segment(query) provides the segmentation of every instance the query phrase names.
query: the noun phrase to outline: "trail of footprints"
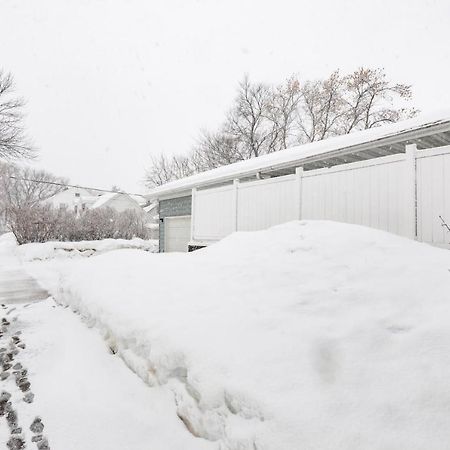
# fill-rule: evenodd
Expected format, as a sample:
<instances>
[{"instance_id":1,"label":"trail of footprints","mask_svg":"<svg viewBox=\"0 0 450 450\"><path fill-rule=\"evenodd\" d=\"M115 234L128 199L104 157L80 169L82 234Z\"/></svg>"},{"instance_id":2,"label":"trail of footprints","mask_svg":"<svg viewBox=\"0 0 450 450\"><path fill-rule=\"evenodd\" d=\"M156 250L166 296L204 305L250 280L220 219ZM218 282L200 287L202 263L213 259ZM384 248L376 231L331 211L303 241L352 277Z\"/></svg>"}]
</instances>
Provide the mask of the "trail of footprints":
<instances>
[{"instance_id":1,"label":"trail of footprints","mask_svg":"<svg viewBox=\"0 0 450 450\"><path fill-rule=\"evenodd\" d=\"M0 347L0 365L1 367L0 380L4 386L5 381L14 377L15 383L23 395L22 400L26 403L32 403L34 399L34 395L31 391L31 384L27 376L27 369L23 367L21 363L15 361L17 356L21 350L25 349L25 345L21 339L21 332L17 330L10 338L8 345ZM7 443L8 450L21 450L26 448L26 444L19 421L18 414L11 401L11 394L6 390L2 390L0 394L0 417L5 417L7 423L10 430L10 437ZM35 442L38 450L51 450L47 438L43 435L44 425L40 417L36 417L31 424L29 428L33 435L30 441ZM7 338L3 336L7 334L10 323L6 318L2 318L0 328L0 342L2 342ZM6 305L2 305L2 309L6 309Z\"/></svg>"}]
</instances>

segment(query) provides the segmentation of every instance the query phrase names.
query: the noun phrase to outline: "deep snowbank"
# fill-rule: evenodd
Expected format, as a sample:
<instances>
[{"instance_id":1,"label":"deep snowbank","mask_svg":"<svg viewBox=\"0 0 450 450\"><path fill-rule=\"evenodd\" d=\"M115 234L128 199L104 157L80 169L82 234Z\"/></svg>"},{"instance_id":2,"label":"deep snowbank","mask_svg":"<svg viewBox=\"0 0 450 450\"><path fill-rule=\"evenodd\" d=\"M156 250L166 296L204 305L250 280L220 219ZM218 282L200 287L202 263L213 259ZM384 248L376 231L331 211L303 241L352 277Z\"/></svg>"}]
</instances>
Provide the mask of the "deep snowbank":
<instances>
[{"instance_id":1,"label":"deep snowbank","mask_svg":"<svg viewBox=\"0 0 450 450\"><path fill-rule=\"evenodd\" d=\"M225 449L297 449L332 450L449 448L450 432L448 421L450 393L450 252L363 227L326 222L294 222L257 233L238 233L207 249L190 254L152 254L122 250L62 266L57 300L69 305L100 330L112 349L148 384L168 384L175 393L178 413L193 434L218 442Z\"/></svg>"}]
</instances>

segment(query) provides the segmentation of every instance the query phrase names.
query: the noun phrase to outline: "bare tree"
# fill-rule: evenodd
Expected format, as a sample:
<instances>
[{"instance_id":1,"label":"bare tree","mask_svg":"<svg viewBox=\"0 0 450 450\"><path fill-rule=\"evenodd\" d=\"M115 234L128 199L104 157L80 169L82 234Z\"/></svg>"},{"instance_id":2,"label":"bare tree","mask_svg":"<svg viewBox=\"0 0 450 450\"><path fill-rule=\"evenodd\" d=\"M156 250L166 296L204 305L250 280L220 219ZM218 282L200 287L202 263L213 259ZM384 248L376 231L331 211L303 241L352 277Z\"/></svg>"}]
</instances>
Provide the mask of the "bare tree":
<instances>
[{"instance_id":1,"label":"bare tree","mask_svg":"<svg viewBox=\"0 0 450 450\"><path fill-rule=\"evenodd\" d=\"M293 76L272 90L270 103L268 109L268 118L273 124L273 130L277 130L275 137L278 139L277 149L285 149L294 143L295 127L295 123L297 116L298 107L302 97L302 92L300 88L300 83L297 77Z\"/></svg>"},{"instance_id":2,"label":"bare tree","mask_svg":"<svg viewBox=\"0 0 450 450\"><path fill-rule=\"evenodd\" d=\"M412 97L412 90L410 85L389 82L383 69L373 69L361 68L344 78L344 90L343 97L348 109L347 125L345 129L345 133L349 133L355 129L366 129L375 127L385 123L391 123L414 116L418 111L413 108L393 108L394 101L399 99L409 101Z\"/></svg>"},{"instance_id":3,"label":"bare tree","mask_svg":"<svg viewBox=\"0 0 450 450\"><path fill-rule=\"evenodd\" d=\"M224 131L219 131L215 133L211 133L204 131L201 135L197 144L191 154L190 158L193 169L197 172L207 170L229 164L245 159L245 157L241 152L241 147L239 144L239 140Z\"/></svg>"},{"instance_id":4,"label":"bare tree","mask_svg":"<svg viewBox=\"0 0 450 450\"><path fill-rule=\"evenodd\" d=\"M262 83L251 83L248 76L245 76L243 81L239 84L238 91L234 104L228 114L227 119L223 128L225 133L233 137L240 147L240 152L244 159L248 159L253 157L257 157L263 154L270 153L277 150L276 146L278 135L278 130L275 123L270 118L270 113L272 97L272 92L270 87Z\"/></svg>"},{"instance_id":5,"label":"bare tree","mask_svg":"<svg viewBox=\"0 0 450 450\"><path fill-rule=\"evenodd\" d=\"M272 86L262 83L252 83L247 75L239 85L237 94L224 122L216 132L203 131L193 150L187 156L166 157L162 155L152 160L151 168L147 173L147 185L151 186L158 185L202 171L281 150L296 144L316 141L358 130L367 129L413 116L418 112L414 109L404 107L412 96L411 86L389 82L383 69L361 68L350 74L342 75L339 71L335 71L325 80L306 81L302 84L297 77L293 76L278 86Z\"/></svg>"},{"instance_id":6,"label":"bare tree","mask_svg":"<svg viewBox=\"0 0 450 450\"><path fill-rule=\"evenodd\" d=\"M298 142L310 142L324 139L327 137L340 134L339 126L341 117L344 113L343 108L342 89L343 81L338 71L334 71L328 79L317 81L307 81L302 88L302 101L298 113L299 132Z\"/></svg>"},{"instance_id":7,"label":"bare tree","mask_svg":"<svg viewBox=\"0 0 450 450\"><path fill-rule=\"evenodd\" d=\"M13 78L11 74L0 71L0 158L29 158L34 156L34 151L31 145L25 135L23 121L23 110L25 103L23 99L14 95L14 85Z\"/></svg>"},{"instance_id":8,"label":"bare tree","mask_svg":"<svg viewBox=\"0 0 450 450\"><path fill-rule=\"evenodd\" d=\"M11 163L0 163L0 211L12 206L17 207L31 207L61 191L68 182L65 178L57 177L46 171L25 167L20 167Z\"/></svg>"},{"instance_id":9,"label":"bare tree","mask_svg":"<svg viewBox=\"0 0 450 450\"><path fill-rule=\"evenodd\" d=\"M294 76L281 85L274 88L260 83L252 84L247 76L239 85L238 94L224 124L220 130L214 133L203 131L195 147L190 156L191 164L196 172L203 171L253 157L287 148L294 140L293 130L295 122L296 112L300 98L299 82Z\"/></svg>"},{"instance_id":10,"label":"bare tree","mask_svg":"<svg viewBox=\"0 0 450 450\"><path fill-rule=\"evenodd\" d=\"M393 107L394 103L411 100L412 95L411 86L403 84L397 84L389 82L383 70L361 68L350 74L343 76L337 71L333 72L328 79L305 83L302 88L302 99L298 113L299 134L298 142L310 142L369 128L411 117L417 113L415 109L400 107Z\"/></svg>"},{"instance_id":11,"label":"bare tree","mask_svg":"<svg viewBox=\"0 0 450 450\"><path fill-rule=\"evenodd\" d=\"M180 155L176 155L169 157L162 153L155 157L151 157L151 162L150 167L147 171L143 182L149 187L159 186L173 180L188 176L195 172L195 170L192 164L189 156Z\"/></svg>"}]
</instances>

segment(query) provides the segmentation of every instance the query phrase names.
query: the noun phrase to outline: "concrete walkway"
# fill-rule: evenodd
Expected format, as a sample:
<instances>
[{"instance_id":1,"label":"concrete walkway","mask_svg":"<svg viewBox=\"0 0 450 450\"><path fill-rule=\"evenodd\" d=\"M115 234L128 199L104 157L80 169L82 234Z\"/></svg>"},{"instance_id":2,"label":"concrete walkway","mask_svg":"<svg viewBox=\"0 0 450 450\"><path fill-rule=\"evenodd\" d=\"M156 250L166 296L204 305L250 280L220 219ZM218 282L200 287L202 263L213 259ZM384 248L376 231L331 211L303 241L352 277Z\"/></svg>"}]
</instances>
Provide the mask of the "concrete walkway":
<instances>
[{"instance_id":1,"label":"concrete walkway","mask_svg":"<svg viewBox=\"0 0 450 450\"><path fill-rule=\"evenodd\" d=\"M23 268L15 252L15 244L11 239L11 235L4 235L0 237L0 303L7 304L26 303L46 299L49 295Z\"/></svg>"}]
</instances>

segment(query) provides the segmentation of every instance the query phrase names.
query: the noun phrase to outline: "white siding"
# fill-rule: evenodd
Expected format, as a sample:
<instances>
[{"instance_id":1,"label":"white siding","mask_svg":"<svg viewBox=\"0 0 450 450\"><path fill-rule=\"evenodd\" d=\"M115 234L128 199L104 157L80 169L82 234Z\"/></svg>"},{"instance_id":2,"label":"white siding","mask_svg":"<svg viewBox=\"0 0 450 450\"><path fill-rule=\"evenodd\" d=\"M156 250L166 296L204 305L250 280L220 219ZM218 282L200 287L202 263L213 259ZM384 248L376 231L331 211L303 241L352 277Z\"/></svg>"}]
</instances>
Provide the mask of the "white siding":
<instances>
[{"instance_id":1,"label":"white siding","mask_svg":"<svg viewBox=\"0 0 450 450\"><path fill-rule=\"evenodd\" d=\"M49 204L56 208L65 207L69 210L74 211L76 205L80 209L83 202L83 197L92 197L92 194L88 190L81 188L72 188L72 187L62 191L47 199L42 202Z\"/></svg>"}]
</instances>

